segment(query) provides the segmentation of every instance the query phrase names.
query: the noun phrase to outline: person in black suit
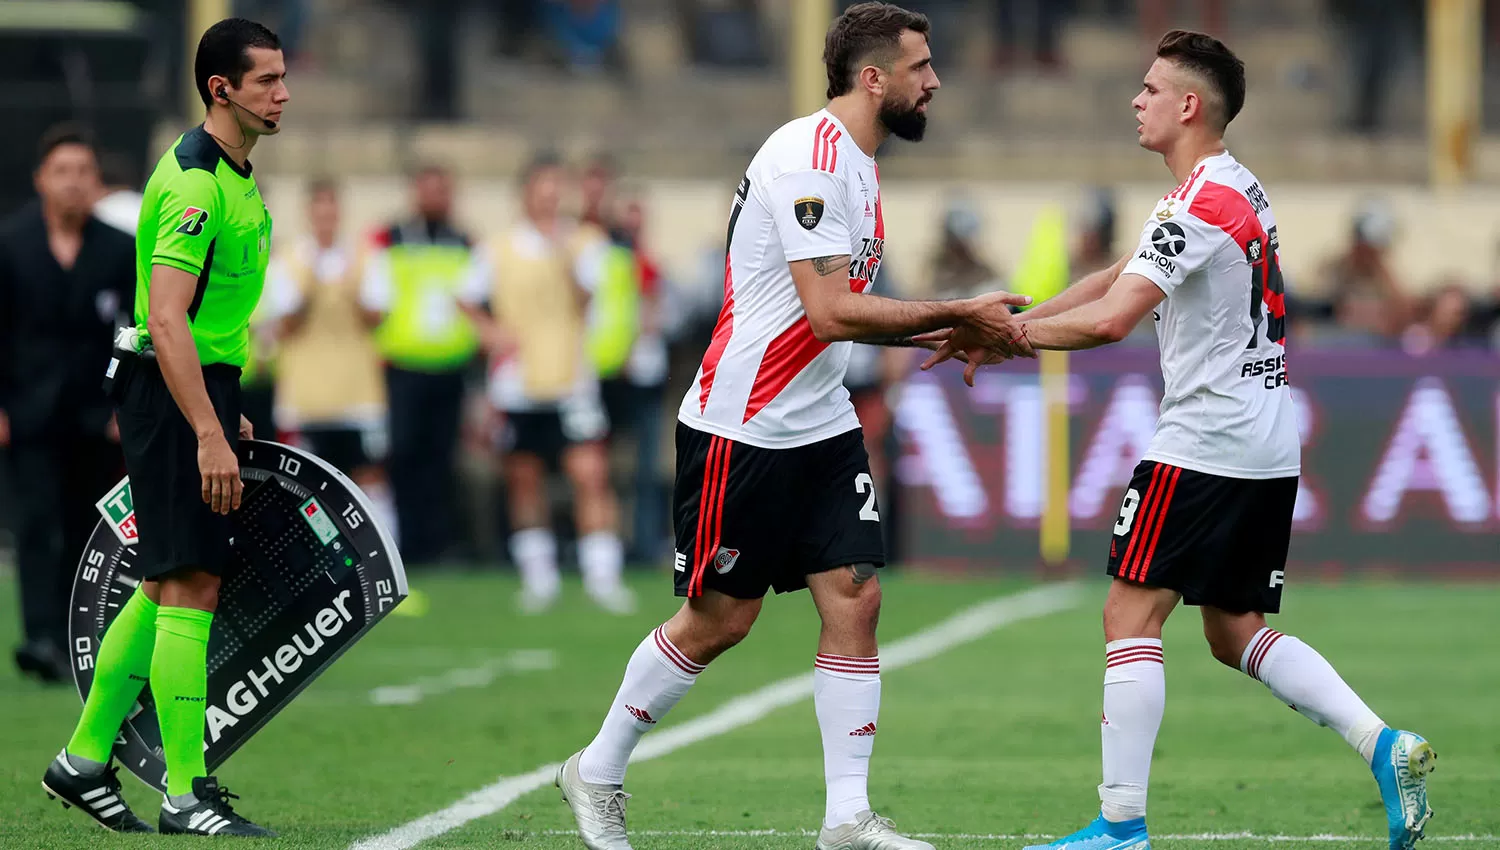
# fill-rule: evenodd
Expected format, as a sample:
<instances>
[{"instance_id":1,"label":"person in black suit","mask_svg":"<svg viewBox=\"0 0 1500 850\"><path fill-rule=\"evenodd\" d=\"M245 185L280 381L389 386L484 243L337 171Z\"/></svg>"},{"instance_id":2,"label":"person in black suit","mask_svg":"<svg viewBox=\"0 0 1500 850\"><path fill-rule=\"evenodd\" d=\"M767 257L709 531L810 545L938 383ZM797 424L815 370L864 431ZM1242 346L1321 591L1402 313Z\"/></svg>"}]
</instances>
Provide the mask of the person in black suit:
<instances>
[{"instance_id":1,"label":"person in black suit","mask_svg":"<svg viewBox=\"0 0 1500 850\"><path fill-rule=\"evenodd\" d=\"M88 137L75 126L58 126L42 138L34 182L38 197L0 223L0 449L6 450L11 502L16 508L17 562L25 639L14 655L20 669L50 682L68 680L70 670L66 653L69 598L76 567L97 519L94 503L122 476L123 465L111 403L102 388L118 319L132 314L136 275L133 239L92 216L92 205L101 187L95 151Z\"/></svg>"}]
</instances>

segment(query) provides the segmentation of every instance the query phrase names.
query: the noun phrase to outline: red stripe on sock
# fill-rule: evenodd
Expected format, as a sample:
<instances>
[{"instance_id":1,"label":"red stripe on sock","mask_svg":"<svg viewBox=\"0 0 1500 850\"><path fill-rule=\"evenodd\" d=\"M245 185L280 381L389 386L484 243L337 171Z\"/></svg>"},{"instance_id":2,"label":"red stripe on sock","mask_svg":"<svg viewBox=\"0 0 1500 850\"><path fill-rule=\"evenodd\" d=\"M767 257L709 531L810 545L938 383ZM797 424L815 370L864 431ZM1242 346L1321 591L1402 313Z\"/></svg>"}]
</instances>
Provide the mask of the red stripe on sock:
<instances>
[{"instance_id":1,"label":"red stripe on sock","mask_svg":"<svg viewBox=\"0 0 1500 850\"><path fill-rule=\"evenodd\" d=\"M815 668L833 672L867 675L878 675L879 671L878 667L873 668L849 666L820 661L815 663Z\"/></svg>"},{"instance_id":2,"label":"red stripe on sock","mask_svg":"<svg viewBox=\"0 0 1500 850\"><path fill-rule=\"evenodd\" d=\"M1269 629L1259 642L1256 649L1252 655L1249 667L1249 673L1253 678L1260 679L1260 667L1269 651L1284 634Z\"/></svg>"},{"instance_id":3,"label":"red stripe on sock","mask_svg":"<svg viewBox=\"0 0 1500 850\"><path fill-rule=\"evenodd\" d=\"M1146 651L1125 655L1108 657L1106 664L1106 669L1127 664L1142 662L1164 664L1164 655L1159 651Z\"/></svg>"},{"instance_id":4,"label":"red stripe on sock","mask_svg":"<svg viewBox=\"0 0 1500 850\"><path fill-rule=\"evenodd\" d=\"M826 660L854 664L868 664L878 666L879 660L879 656L860 658L834 655L823 653L818 653L816 657L819 660Z\"/></svg>"},{"instance_id":5,"label":"red stripe on sock","mask_svg":"<svg viewBox=\"0 0 1500 850\"><path fill-rule=\"evenodd\" d=\"M685 673L695 676L705 670L705 665L700 665L691 661L666 638L662 627L658 627L653 633L654 638L657 646L664 656Z\"/></svg>"}]
</instances>

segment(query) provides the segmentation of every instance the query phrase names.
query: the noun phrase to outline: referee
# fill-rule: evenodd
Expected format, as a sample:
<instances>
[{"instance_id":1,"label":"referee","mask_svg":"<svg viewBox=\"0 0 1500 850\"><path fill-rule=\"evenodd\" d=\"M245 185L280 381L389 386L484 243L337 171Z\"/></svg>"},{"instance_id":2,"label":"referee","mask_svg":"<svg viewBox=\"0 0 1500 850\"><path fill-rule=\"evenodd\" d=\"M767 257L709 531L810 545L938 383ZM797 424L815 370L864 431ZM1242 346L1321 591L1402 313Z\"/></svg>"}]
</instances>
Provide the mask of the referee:
<instances>
[{"instance_id":1,"label":"referee","mask_svg":"<svg viewBox=\"0 0 1500 850\"><path fill-rule=\"evenodd\" d=\"M249 321L263 290L272 225L247 158L261 136L275 134L287 94L284 59L277 36L257 22L229 18L210 27L199 42L194 65L195 84L208 113L203 124L181 136L158 163L145 188L136 246L135 329L122 331L110 375L140 538L136 573L144 579L107 631L98 648L95 679L72 739L45 772L45 790L117 832L151 832L125 805L110 754L118 731L148 678L160 723L168 786L158 821L162 834L269 836L274 834L233 812L229 795L205 769L204 742L207 678L206 651L222 573L229 563L229 512L239 506L242 490L236 453L238 439L251 437L250 423L240 414L239 375L250 346Z\"/></svg>"}]
</instances>

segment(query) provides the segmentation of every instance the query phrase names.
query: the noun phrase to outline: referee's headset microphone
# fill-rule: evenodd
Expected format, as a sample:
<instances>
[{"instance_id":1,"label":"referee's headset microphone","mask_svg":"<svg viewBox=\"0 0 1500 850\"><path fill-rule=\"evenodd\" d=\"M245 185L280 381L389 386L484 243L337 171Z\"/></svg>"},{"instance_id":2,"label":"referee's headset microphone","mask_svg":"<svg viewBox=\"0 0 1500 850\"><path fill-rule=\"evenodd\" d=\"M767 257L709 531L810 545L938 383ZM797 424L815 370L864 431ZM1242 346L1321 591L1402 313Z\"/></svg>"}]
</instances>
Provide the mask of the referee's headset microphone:
<instances>
[{"instance_id":1,"label":"referee's headset microphone","mask_svg":"<svg viewBox=\"0 0 1500 850\"><path fill-rule=\"evenodd\" d=\"M274 130L278 126L276 122L269 119L229 98L227 94L227 87L221 85L216 92L217 96L226 103L258 119L264 126L268 130Z\"/></svg>"}]
</instances>

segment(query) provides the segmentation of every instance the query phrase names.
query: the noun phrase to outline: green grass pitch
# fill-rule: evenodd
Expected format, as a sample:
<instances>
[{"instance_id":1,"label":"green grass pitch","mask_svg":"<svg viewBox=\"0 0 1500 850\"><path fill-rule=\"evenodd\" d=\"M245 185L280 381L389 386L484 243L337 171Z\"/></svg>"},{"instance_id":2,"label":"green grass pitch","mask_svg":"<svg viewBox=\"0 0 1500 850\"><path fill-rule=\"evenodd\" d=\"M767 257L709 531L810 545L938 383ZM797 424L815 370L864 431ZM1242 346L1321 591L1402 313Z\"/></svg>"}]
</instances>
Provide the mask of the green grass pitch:
<instances>
[{"instance_id":1,"label":"green grass pitch","mask_svg":"<svg viewBox=\"0 0 1500 850\"><path fill-rule=\"evenodd\" d=\"M341 848L443 808L478 788L563 758L590 740L635 643L677 607L666 574L636 577L642 612L617 619L591 610L575 584L550 616L527 618L513 613L515 585L507 573L413 574L431 606L422 617L390 617L218 771L247 815L282 832L277 848ZM1079 603L1070 610L1010 625L923 662L884 674L880 732L872 768L871 800L904 830L932 834L937 848L1016 848L1028 841L1000 836L1065 833L1096 813L1102 652L1098 610L1106 580L1086 579ZM1150 822L1157 848L1235 850L1270 847L1383 848L1385 827L1379 799L1367 769L1341 740L1279 704L1261 685L1216 664L1206 652L1195 610L1181 609L1167 626L1168 705L1153 767ZM1286 612L1272 622L1320 649L1387 722L1426 734L1441 756L1430 786L1435 811L1427 850L1499 847L1500 823L1500 585L1350 584L1287 588ZM629 818L637 848L810 848L823 806L819 736L809 699L746 726L631 768ZM7 660L0 667L0 849L186 846L195 840L108 836L80 814L45 799L40 774L71 732L79 704L71 689L47 689L17 677ZM773 597L750 639L715 663L661 728L707 713L737 695L811 669L818 624L808 596ZM549 784L486 816L423 843L422 848L579 848L569 813ZM979 602L1027 588L1018 581L943 580L908 574L889 579L880 629L886 644ZM14 584L0 581L0 635L18 634ZM129 777L125 793L137 812L154 824L159 798Z\"/></svg>"}]
</instances>

